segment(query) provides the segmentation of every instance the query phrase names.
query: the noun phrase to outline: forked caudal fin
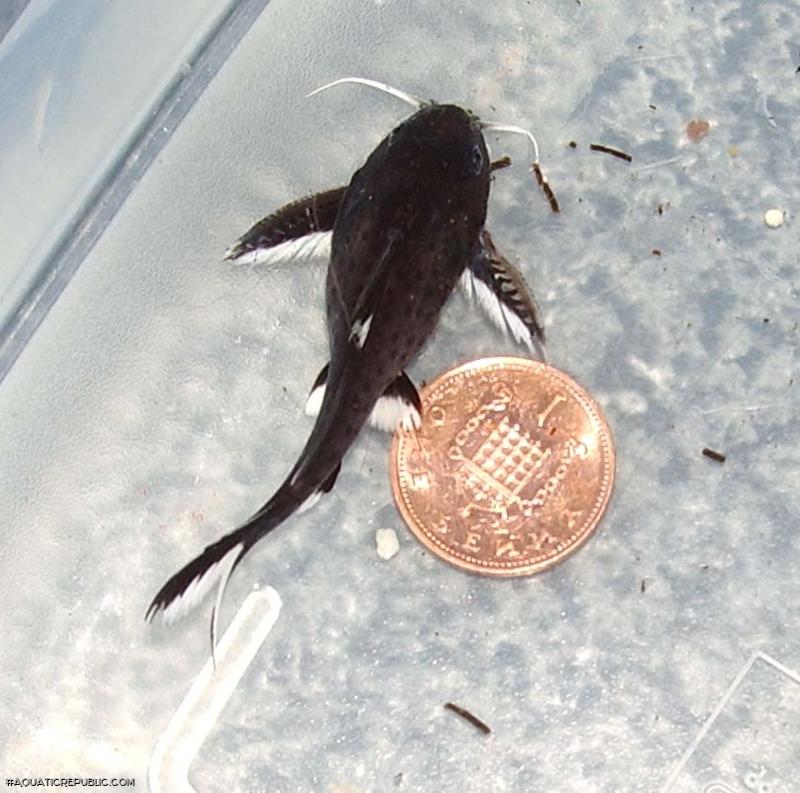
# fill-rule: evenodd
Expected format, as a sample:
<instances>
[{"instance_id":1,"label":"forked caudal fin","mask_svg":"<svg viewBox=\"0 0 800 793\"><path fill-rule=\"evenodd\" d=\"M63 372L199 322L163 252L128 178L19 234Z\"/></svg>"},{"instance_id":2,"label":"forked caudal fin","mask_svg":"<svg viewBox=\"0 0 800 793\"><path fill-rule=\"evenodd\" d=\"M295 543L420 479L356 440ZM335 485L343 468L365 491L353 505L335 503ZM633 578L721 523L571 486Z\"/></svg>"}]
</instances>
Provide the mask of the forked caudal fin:
<instances>
[{"instance_id":1,"label":"forked caudal fin","mask_svg":"<svg viewBox=\"0 0 800 793\"><path fill-rule=\"evenodd\" d=\"M246 548L244 540L237 536L238 531L224 537L216 543L210 545L197 557L168 580L152 601L145 616L146 621L150 621L161 613L164 622L171 623L178 620L197 606L208 594L220 580L223 587L233 569L241 558Z\"/></svg>"},{"instance_id":2,"label":"forked caudal fin","mask_svg":"<svg viewBox=\"0 0 800 793\"><path fill-rule=\"evenodd\" d=\"M145 620L151 621L160 615L166 622L170 623L180 618L197 606L217 586L217 595L211 621L212 657L216 646L217 620L226 585L233 571L251 547L295 512L333 486L338 470L338 466L319 484L309 484L303 481L293 481L291 475L267 503L243 525L211 545L169 579L155 596L146 613Z\"/></svg>"}]
</instances>

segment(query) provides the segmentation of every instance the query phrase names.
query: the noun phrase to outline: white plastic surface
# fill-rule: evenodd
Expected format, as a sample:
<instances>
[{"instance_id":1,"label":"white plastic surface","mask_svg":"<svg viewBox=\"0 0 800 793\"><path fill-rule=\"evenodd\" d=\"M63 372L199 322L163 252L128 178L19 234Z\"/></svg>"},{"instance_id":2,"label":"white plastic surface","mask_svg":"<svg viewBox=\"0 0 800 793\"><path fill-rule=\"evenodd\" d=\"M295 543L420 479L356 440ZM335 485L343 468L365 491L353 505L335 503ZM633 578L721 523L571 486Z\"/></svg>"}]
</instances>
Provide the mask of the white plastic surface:
<instances>
[{"instance_id":1,"label":"white plastic surface","mask_svg":"<svg viewBox=\"0 0 800 793\"><path fill-rule=\"evenodd\" d=\"M161 3L154 0L32 0L0 43L0 183L0 361L0 379L5 375L9 336L18 333L32 314L35 323L73 273L69 263L53 261L66 246L87 234L86 206L103 201L99 198L118 173L133 142L142 137L155 110L182 76L190 70L197 51L234 4L236 0L183 0L179 3ZM41 293L53 290L52 298Z\"/></svg>"},{"instance_id":2,"label":"white plastic surface","mask_svg":"<svg viewBox=\"0 0 800 793\"><path fill-rule=\"evenodd\" d=\"M421 96L462 103L486 118L534 128L562 213L552 216L525 167L525 141L489 136L493 152L515 159L493 184L489 224L498 246L522 267L544 311L550 362L572 374L601 401L616 437L617 491L597 535L563 565L535 578L497 581L467 576L427 556L405 531L390 500L386 436L365 430L330 496L274 533L237 568L228 590L223 626L257 581L282 593L282 615L189 771L197 791L654 791L662 788L755 651L762 651L791 673L758 663L699 746L703 761L684 763L673 790L747 790L747 780L784 792L800 788L796 674L800 667L800 428L798 416L798 135L800 17L789 3L586 2L314 3L273 0L128 199L0 388L0 543L2 766L4 776L63 771L101 776L134 775L143 786L149 755L208 651L208 610L170 631L147 627L141 618L154 592L176 568L263 503L290 468L312 425L302 405L326 354L322 301L323 262L273 268L233 268L219 260L229 244L256 219L296 196L344 183L375 144L407 113L405 106L365 89L343 87L305 101L306 92L339 76L368 75ZM434 338L410 373L420 382L467 358L516 350L457 295ZM376 558L374 532L396 527L402 551L388 563ZM448 700L474 711L493 728L488 738L441 708ZM691 119L710 120L709 135L693 143L684 132ZM588 149L596 141L632 153L631 164ZM787 212L781 228L766 228L763 213L776 205ZM706 445L728 455L722 466L700 455ZM748 740L762 726L771 741Z\"/></svg>"}]
</instances>

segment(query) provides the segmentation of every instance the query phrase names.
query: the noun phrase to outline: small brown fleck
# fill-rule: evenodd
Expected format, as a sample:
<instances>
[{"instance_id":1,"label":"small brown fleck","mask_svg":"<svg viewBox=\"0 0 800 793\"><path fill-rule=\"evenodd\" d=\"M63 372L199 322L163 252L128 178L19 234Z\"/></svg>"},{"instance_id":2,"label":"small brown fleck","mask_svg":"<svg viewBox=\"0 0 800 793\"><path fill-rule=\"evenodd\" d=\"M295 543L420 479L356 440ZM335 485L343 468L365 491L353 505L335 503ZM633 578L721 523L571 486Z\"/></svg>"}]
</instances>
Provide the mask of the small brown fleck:
<instances>
[{"instance_id":1,"label":"small brown fleck","mask_svg":"<svg viewBox=\"0 0 800 793\"><path fill-rule=\"evenodd\" d=\"M632 156L620 150L600 144L590 144L590 150L608 154L628 162L632 161Z\"/></svg>"},{"instance_id":2,"label":"small brown fleck","mask_svg":"<svg viewBox=\"0 0 800 793\"><path fill-rule=\"evenodd\" d=\"M539 186L542 190L549 203L553 213L559 213L560 209L556 198L546 178L543 174L540 166L537 162L532 164L531 169Z\"/></svg>"},{"instance_id":3,"label":"small brown fleck","mask_svg":"<svg viewBox=\"0 0 800 793\"><path fill-rule=\"evenodd\" d=\"M576 149L578 144L573 140L571 140L568 145L570 148L575 149Z\"/></svg>"},{"instance_id":4,"label":"small brown fleck","mask_svg":"<svg viewBox=\"0 0 800 793\"><path fill-rule=\"evenodd\" d=\"M446 702L443 708L450 710L469 722L478 729L485 734L491 734L491 728L476 716L467 710L450 702Z\"/></svg>"},{"instance_id":5,"label":"small brown fleck","mask_svg":"<svg viewBox=\"0 0 800 793\"><path fill-rule=\"evenodd\" d=\"M658 249L653 249L652 251L652 255L656 256L660 256L662 255L660 250Z\"/></svg>"},{"instance_id":6,"label":"small brown fleck","mask_svg":"<svg viewBox=\"0 0 800 793\"><path fill-rule=\"evenodd\" d=\"M710 130L711 126L709 122L705 120L692 120L687 124L686 131L687 137L693 142L697 142L707 136Z\"/></svg>"},{"instance_id":7,"label":"small brown fleck","mask_svg":"<svg viewBox=\"0 0 800 793\"><path fill-rule=\"evenodd\" d=\"M721 453L706 447L702 449L702 454L707 457L719 463L724 463L726 459L725 455Z\"/></svg>"},{"instance_id":8,"label":"small brown fleck","mask_svg":"<svg viewBox=\"0 0 800 793\"><path fill-rule=\"evenodd\" d=\"M646 579L642 578L644 579L641 579L640 591L642 594L646 593Z\"/></svg>"},{"instance_id":9,"label":"small brown fleck","mask_svg":"<svg viewBox=\"0 0 800 793\"><path fill-rule=\"evenodd\" d=\"M648 106L651 110L655 110L658 108L653 104L649 104Z\"/></svg>"},{"instance_id":10,"label":"small brown fleck","mask_svg":"<svg viewBox=\"0 0 800 793\"><path fill-rule=\"evenodd\" d=\"M490 171L492 172L496 170L503 169L509 167L512 163L510 156L503 156L490 164Z\"/></svg>"}]
</instances>

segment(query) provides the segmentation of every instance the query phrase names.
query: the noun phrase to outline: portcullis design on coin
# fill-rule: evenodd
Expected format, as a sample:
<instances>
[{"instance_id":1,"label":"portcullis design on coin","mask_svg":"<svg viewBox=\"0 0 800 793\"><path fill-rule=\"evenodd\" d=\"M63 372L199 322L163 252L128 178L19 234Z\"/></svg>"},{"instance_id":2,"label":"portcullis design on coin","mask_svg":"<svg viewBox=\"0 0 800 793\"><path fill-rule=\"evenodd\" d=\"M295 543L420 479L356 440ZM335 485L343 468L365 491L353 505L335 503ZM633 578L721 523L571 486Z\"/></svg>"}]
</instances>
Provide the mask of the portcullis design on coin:
<instances>
[{"instance_id":1,"label":"portcullis design on coin","mask_svg":"<svg viewBox=\"0 0 800 793\"><path fill-rule=\"evenodd\" d=\"M423 394L422 427L416 431L397 431L392 450L392 485L397 506L416 537L435 554L462 569L493 576L519 576L539 572L557 563L585 542L592 533L607 506L613 486L615 455L610 431L599 406L586 391L563 372L538 362L514 357L497 357L471 362L447 372L426 388Z\"/></svg>"}]
</instances>

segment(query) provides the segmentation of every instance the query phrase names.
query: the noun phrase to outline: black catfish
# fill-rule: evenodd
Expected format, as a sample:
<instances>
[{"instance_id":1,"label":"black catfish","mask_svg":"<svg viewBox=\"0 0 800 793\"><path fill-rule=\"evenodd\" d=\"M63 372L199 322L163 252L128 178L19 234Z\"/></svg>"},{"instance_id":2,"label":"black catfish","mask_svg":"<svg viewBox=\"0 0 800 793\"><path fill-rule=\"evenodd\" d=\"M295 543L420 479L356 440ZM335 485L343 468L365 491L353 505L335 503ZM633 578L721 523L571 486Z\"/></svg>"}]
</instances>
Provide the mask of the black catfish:
<instances>
[{"instance_id":1,"label":"black catfish","mask_svg":"<svg viewBox=\"0 0 800 793\"><path fill-rule=\"evenodd\" d=\"M377 147L345 188L330 190L289 205L255 225L227 254L228 259L245 262L268 261L324 250L330 240L330 258L326 283L326 307L331 359L315 381L306 411L318 417L303 451L276 494L244 524L211 545L167 581L148 608L147 620L162 612L169 620L192 607L219 581L217 601L212 619L212 649L214 644L216 614L228 576L252 546L284 520L332 488L343 459L367 421L389 430L419 426L421 403L417 390L403 370L435 329L442 308L459 280L497 323L533 348L544 337L534 304L522 278L496 248L484 227L492 166L482 129L493 126L454 105L418 102L418 111L394 129Z\"/></svg>"}]
</instances>

